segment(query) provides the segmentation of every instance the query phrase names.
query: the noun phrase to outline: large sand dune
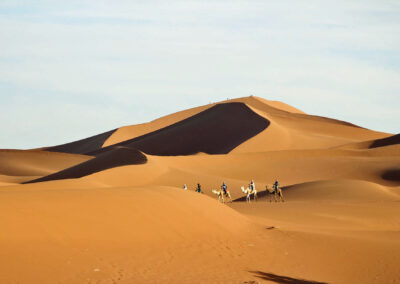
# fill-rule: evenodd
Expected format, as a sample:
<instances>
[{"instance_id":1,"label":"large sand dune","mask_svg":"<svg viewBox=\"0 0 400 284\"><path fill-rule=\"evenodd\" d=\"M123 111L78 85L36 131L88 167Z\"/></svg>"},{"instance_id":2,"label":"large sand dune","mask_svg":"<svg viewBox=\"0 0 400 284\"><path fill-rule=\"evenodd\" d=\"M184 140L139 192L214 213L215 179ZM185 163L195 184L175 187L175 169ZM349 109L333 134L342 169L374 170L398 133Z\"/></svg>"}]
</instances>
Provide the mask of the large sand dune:
<instances>
[{"instance_id":1,"label":"large sand dune","mask_svg":"<svg viewBox=\"0 0 400 284\"><path fill-rule=\"evenodd\" d=\"M247 97L207 105L171 114L148 123L123 127L71 143L33 150L0 150L0 283L315 283L400 283L400 221L400 148L398 136L366 129L347 122L307 114L286 104L255 97ZM276 180L282 185L285 202L279 203L271 202L265 188ZM235 202L221 205L211 190L219 188L224 180ZM255 180L260 199L247 204L240 186L247 186L251 179ZM204 194L194 192L197 183L201 183ZM188 191L181 189L187 183Z\"/></svg>"}]
</instances>

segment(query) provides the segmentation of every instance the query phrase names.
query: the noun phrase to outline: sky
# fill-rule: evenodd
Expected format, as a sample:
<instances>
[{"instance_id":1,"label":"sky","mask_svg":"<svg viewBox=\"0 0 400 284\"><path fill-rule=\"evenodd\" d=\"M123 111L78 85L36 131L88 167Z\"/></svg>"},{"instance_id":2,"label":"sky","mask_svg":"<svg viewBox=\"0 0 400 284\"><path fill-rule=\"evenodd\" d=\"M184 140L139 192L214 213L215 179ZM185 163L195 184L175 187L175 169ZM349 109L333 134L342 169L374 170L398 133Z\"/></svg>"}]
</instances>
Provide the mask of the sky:
<instances>
[{"instance_id":1,"label":"sky","mask_svg":"<svg viewBox=\"0 0 400 284\"><path fill-rule=\"evenodd\" d=\"M38 0L32 1L0 0L0 148L25 149L60 144L84 138L126 125L146 122L177 111L226 99L252 95L284 102L308 113L347 121L371 129L395 134L400 132L400 2L380 0L294 1L236 0L168 1L145 0L126 1L76 0L62 1Z\"/></svg>"}]
</instances>

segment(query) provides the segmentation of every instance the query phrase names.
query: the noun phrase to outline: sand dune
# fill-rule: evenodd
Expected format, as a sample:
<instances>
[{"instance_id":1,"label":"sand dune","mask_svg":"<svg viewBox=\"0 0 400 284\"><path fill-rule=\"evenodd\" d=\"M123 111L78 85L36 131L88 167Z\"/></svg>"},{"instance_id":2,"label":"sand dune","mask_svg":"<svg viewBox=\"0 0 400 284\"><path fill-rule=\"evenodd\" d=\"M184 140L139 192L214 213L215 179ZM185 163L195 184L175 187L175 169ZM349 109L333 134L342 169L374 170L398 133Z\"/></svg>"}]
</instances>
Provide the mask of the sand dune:
<instances>
[{"instance_id":1,"label":"sand dune","mask_svg":"<svg viewBox=\"0 0 400 284\"><path fill-rule=\"evenodd\" d=\"M400 195L395 194L383 186L370 182L355 180L331 180L329 181L322 181L299 184L287 187L284 190L285 197L289 200L330 200L353 201L400 201Z\"/></svg>"},{"instance_id":2,"label":"sand dune","mask_svg":"<svg viewBox=\"0 0 400 284\"><path fill-rule=\"evenodd\" d=\"M246 218L228 207L219 205L211 199L192 192L184 192L179 189L162 187L144 188L128 188L65 190L54 191L50 189L30 190L30 185L24 185L20 190L0 191L0 201L2 212L15 212L1 216L2 231L8 233L0 235L1 252L0 281L4 283L13 283L17 278L19 283L31 283L33 279L37 283L86 283L89 278L94 281L98 279L111 282L123 278L133 277L144 280L146 275L142 275L137 271L145 266L142 260L152 258L151 254L157 251L171 253L169 247L174 245L182 249L186 247L188 252L198 253L192 245L201 245L201 240L207 240L204 247L208 248L217 247L223 237L229 234L234 241L239 241L251 226ZM165 272L156 262L165 260L156 256L153 265L161 273ZM133 260L121 266L119 257L129 256ZM22 272L21 267L24 273L12 274L18 271Z\"/></svg>"},{"instance_id":3,"label":"sand dune","mask_svg":"<svg viewBox=\"0 0 400 284\"><path fill-rule=\"evenodd\" d=\"M210 154L225 154L229 152L238 145L249 139L269 126L269 121L252 112L247 106L241 103L228 103L226 104L219 104L191 117L157 131L129 140L116 144L128 147L133 147L139 149L147 154L168 156L187 155L203 152ZM89 154L96 154L108 149L104 148Z\"/></svg>"},{"instance_id":4,"label":"sand dune","mask_svg":"<svg viewBox=\"0 0 400 284\"><path fill-rule=\"evenodd\" d=\"M62 179L79 178L85 176L108 169L112 168L126 165L130 165L141 164L146 163L147 159L146 156L136 149L119 146L113 146L112 149L104 153L98 155L94 158L69 168L63 170L53 174L42 177L38 179L32 180L26 183L39 182Z\"/></svg>"},{"instance_id":5,"label":"sand dune","mask_svg":"<svg viewBox=\"0 0 400 284\"><path fill-rule=\"evenodd\" d=\"M202 116L202 123L209 123L203 119L210 118L218 112L214 109L218 105L229 105L233 103L245 104L262 117L270 122L270 126L253 139L242 134L243 128L229 129L229 133L237 138L242 135L248 139L247 144L240 140L241 144L235 151L240 152L250 152L297 149L307 149L333 147L348 143L385 138L391 134L377 132L359 127L347 122L323 117L308 115L297 109L281 102L270 101L252 96L226 101L221 104L212 104L175 113L161 118L148 123L123 127L91 137L62 145L45 148L49 151L86 154L95 153L100 149L111 145L127 145L127 141L134 142L143 148L147 148L147 154L167 155L181 152L174 149L168 150L166 145L161 149L157 150L153 148L159 148L156 137L165 136L168 129L168 137L190 132L186 127L201 127L198 114L205 112ZM231 113L236 110L220 107L216 121L224 121L224 127L237 124L236 116ZM200 134L204 137L216 134L211 131L206 133L204 129ZM226 153L213 149L206 153ZM237 116L246 115L239 111ZM251 134L256 134L262 130L258 130ZM191 139L192 135L184 138ZM174 137L175 141L181 138ZM185 129L180 128L185 124ZM257 124L253 121L252 125ZM197 152L189 152L192 154Z\"/></svg>"},{"instance_id":6,"label":"sand dune","mask_svg":"<svg viewBox=\"0 0 400 284\"><path fill-rule=\"evenodd\" d=\"M286 104L255 97L247 97L207 105L175 113L144 124L127 126L74 142L52 147L26 151L0 150L0 279L1 283L299 283L400 283L398 268L400 261L400 206L400 147L397 136L366 129L347 122L307 114ZM284 203L270 202L265 190L277 178L283 187ZM225 180L235 202L221 205L211 190L219 188ZM247 186L251 179L255 180L260 199L247 204L240 187ZM194 192L197 183L201 183L204 194ZM187 183L188 191L181 189Z\"/></svg>"},{"instance_id":7,"label":"sand dune","mask_svg":"<svg viewBox=\"0 0 400 284\"><path fill-rule=\"evenodd\" d=\"M43 148L44 150L54 152L59 152L77 154L84 154L100 149L108 138L118 129L113 130L109 131L96 135L87 138L72 142L56 146L48 147Z\"/></svg>"},{"instance_id":8,"label":"sand dune","mask_svg":"<svg viewBox=\"0 0 400 284\"><path fill-rule=\"evenodd\" d=\"M171 114L157 119L151 122L142 124L126 126L120 128L109 137L104 144L104 147L119 143L120 142L135 138L163 128L188 118L199 113L216 105L216 103L212 103L207 105L186 110ZM263 103L269 105L272 109L276 109L294 113L305 113L300 110L281 102L275 101L270 101L252 96L249 98L242 98L224 101L224 103L237 102L243 103L247 104L249 100L253 100L255 99L262 100Z\"/></svg>"},{"instance_id":9,"label":"sand dune","mask_svg":"<svg viewBox=\"0 0 400 284\"><path fill-rule=\"evenodd\" d=\"M0 150L0 181L7 184L12 183L20 183L57 172L64 169L89 160L93 157L81 155L58 153L54 153L45 151L33 150Z\"/></svg>"},{"instance_id":10,"label":"sand dune","mask_svg":"<svg viewBox=\"0 0 400 284\"><path fill-rule=\"evenodd\" d=\"M378 139L372 142L372 143L369 148L385 147L385 146L394 145L400 144L400 134L398 134L386 138Z\"/></svg>"}]
</instances>

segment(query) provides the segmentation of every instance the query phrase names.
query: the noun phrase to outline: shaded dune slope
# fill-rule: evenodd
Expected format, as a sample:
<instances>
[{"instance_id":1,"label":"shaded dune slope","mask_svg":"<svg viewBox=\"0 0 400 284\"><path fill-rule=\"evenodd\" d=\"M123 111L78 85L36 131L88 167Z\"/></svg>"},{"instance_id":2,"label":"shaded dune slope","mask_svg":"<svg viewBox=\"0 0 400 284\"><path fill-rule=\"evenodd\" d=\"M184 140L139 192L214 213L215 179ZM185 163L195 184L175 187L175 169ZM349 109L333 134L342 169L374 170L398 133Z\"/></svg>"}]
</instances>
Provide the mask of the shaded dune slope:
<instances>
[{"instance_id":1,"label":"shaded dune slope","mask_svg":"<svg viewBox=\"0 0 400 284\"><path fill-rule=\"evenodd\" d=\"M400 166L399 168L395 168L387 170L382 173L382 178L385 180L396 182L400 182Z\"/></svg>"},{"instance_id":2,"label":"shaded dune slope","mask_svg":"<svg viewBox=\"0 0 400 284\"><path fill-rule=\"evenodd\" d=\"M133 139L122 142L116 145L136 148L148 154L154 155L167 156L188 155L200 152L204 152L208 154L226 154L245 141L256 135L268 127L270 122L266 119L258 115L243 103L228 103L217 105L179 122L164 128ZM92 155L96 155L111 150L112 146L88 153Z\"/></svg>"},{"instance_id":3,"label":"shaded dune slope","mask_svg":"<svg viewBox=\"0 0 400 284\"><path fill-rule=\"evenodd\" d=\"M50 175L37 179L25 183L31 183L55 180L75 178L79 178L85 176L108 169L120 166L129 165L142 164L146 163L147 159L146 156L136 149L123 147L119 146L120 147L114 147L110 150L104 153L100 154L91 160L82 163Z\"/></svg>"},{"instance_id":4,"label":"shaded dune slope","mask_svg":"<svg viewBox=\"0 0 400 284\"><path fill-rule=\"evenodd\" d=\"M391 146L395 147L400 144L400 134L395 134L397 135L390 135L390 136L378 139L370 139L366 141L359 142L346 144L338 147L338 148L349 149L365 150L370 149L377 149L386 147Z\"/></svg>"},{"instance_id":5,"label":"shaded dune slope","mask_svg":"<svg viewBox=\"0 0 400 284\"><path fill-rule=\"evenodd\" d=\"M54 152L60 152L78 154L83 154L97 150L102 148L104 142L118 129L116 129L106 132L93 136L87 138L72 142L56 146L44 148L44 150Z\"/></svg>"},{"instance_id":6,"label":"shaded dune slope","mask_svg":"<svg viewBox=\"0 0 400 284\"><path fill-rule=\"evenodd\" d=\"M400 144L400 134L398 134L386 138L374 140L369 147L370 148L374 148L383 147L387 146Z\"/></svg>"}]
</instances>

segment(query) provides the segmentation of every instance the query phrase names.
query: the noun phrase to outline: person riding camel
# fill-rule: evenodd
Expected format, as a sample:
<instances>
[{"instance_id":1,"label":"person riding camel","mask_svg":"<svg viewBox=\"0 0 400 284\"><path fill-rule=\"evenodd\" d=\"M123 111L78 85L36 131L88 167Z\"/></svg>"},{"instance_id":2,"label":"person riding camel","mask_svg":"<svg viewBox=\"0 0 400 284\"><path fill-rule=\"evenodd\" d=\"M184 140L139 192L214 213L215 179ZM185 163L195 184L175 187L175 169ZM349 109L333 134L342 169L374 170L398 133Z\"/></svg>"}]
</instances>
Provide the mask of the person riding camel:
<instances>
[{"instance_id":1,"label":"person riding camel","mask_svg":"<svg viewBox=\"0 0 400 284\"><path fill-rule=\"evenodd\" d=\"M225 195L227 195L227 186L224 181L221 187Z\"/></svg>"},{"instance_id":2,"label":"person riding camel","mask_svg":"<svg viewBox=\"0 0 400 284\"><path fill-rule=\"evenodd\" d=\"M273 188L275 192L279 187L279 183L277 179L273 185Z\"/></svg>"},{"instance_id":3,"label":"person riding camel","mask_svg":"<svg viewBox=\"0 0 400 284\"><path fill-rule=\"evenodd\" d=\"M251 180L250 187L251 190L255 190L255 185L254 180Z\"/></svg>"}]
</instances>

